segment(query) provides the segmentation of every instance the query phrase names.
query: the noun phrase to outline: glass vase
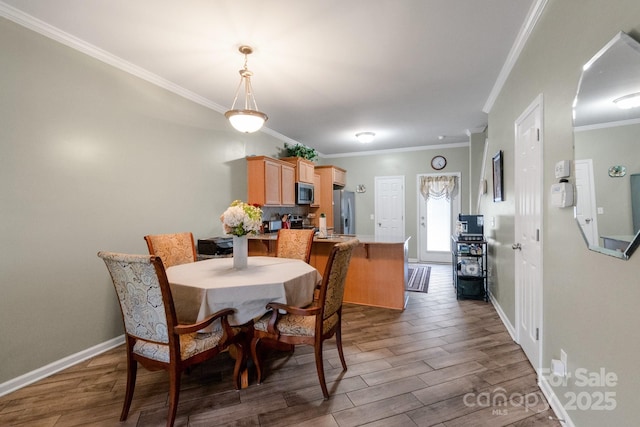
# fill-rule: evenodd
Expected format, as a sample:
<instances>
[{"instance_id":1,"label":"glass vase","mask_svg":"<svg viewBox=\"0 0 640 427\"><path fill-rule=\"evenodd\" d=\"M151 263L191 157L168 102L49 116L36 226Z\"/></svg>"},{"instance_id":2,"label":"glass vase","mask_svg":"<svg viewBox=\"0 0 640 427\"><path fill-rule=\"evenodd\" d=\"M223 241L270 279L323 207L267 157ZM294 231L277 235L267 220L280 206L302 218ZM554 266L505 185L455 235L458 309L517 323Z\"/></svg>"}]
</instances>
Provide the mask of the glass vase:
<instances>
[{"instance_id":1,"label":"glass vase","mask_svg":"<svg viewBox=\"0 0 640 427\"><path fill-rule=\"evenodd\" d=\"M237 236L233 235L233 268L237 270L242 270L247 268L248 252L248 240L247 236Z\"/></svg>"}]
</instances>

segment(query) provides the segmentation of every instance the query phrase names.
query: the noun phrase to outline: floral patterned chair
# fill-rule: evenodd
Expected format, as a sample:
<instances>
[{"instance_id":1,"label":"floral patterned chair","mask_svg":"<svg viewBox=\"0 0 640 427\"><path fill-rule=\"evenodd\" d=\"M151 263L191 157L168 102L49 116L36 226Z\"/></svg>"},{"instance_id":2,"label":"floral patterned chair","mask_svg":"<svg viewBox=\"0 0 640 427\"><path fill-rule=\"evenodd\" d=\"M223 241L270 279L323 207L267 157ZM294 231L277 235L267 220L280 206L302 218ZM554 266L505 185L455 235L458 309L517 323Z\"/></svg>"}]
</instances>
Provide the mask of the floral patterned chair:
<instances>
[{"instance_id":1,"label":"floral patterned chair","mask_svg":"<svg viewBox=\"0 0 640 427\"><path fill-rule=\"evenodd\" d=\"M170 288L161 258L150 255L129 255L102 251L97 254L103 259L109 271L119 301L125 329L127 358L127 381L124 405L121 413L120 422L127 419L135 387L138 362L149 370L166 370L169 374L169 411L166 426L172 426L176 417L182 372L193 365L204 361L215 356L227 348L232 343L237 345L238 351L233 375L235 388L240 389L240 373L246 359L242 344L242 337L234 333L226 318L235 311L230 308L224 309L195 324L178 324ZM198 331L212 323L217 320L221 326L212 333L198 333Z\"/></svg>"},{"instance_id":2,"label":"floral patterned chair","mask_svg":"<svg viewBox=\"0 0 640 427\"><path fill-rule=\"evenodd\" d=\"M276 257L290 258L299 259L309 263L311 254L311 250L315 231L312 229L280 229L277 236L276 251Z\"/></svg>"},{"instance_id":3,"label":"floral patterned chair","mask_svg":"<svg viewBox=\"0 0 640 427\"><path fill-rule=\"evenodd\" d=\"M258 346L263 339L266 344L277 344L293 345L302 344L314 346L317 373L325 400L329 398L324 373L322 352L323 348L323 342L335 335L337 347L343 370L347 370L342 347L341 334L342 304L346 277L353 249L360 243L356 238L342 243L337 244L332 248L323 277L318 300L314 301L309 307L301 308L273 302L266 305L271 311L255 322L251 347L252 358L256 367L258 384L262 379L262 364L260 360Z\"/></svg>"},{"instance_id":4,"label":"floral patterned chair","mask_svg":"<svg viewBox=\"0 0 640 427\"><path fill-rule=\"evenodd\" d=\"M194 262L197 260L197 255L193 235L190 231L182 233L151 235L144 236L150 255L158 255L162 260L165 268L176 265Z\"/></svg>"}]
</instances>

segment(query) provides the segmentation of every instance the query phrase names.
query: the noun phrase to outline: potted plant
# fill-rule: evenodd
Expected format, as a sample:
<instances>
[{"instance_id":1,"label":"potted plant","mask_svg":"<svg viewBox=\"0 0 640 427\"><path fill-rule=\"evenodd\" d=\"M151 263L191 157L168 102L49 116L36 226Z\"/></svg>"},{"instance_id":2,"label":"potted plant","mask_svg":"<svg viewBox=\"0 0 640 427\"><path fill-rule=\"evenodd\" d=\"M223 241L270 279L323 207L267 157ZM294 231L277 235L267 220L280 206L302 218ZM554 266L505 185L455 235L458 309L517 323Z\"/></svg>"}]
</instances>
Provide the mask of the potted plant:
<instances>
[{"instance_id":1,"label":"potted plant","mask_svg":"<svg viewBox=\"0 0 640 427\"><path fill-rule=\"evenodd\" d=\"M284 145L284 149L285 157L298 157L303 158L310 161L315 161L318 157L316 150L310 147L300 144L289 144L285 142Z\"/></svg>"}]
</instances>

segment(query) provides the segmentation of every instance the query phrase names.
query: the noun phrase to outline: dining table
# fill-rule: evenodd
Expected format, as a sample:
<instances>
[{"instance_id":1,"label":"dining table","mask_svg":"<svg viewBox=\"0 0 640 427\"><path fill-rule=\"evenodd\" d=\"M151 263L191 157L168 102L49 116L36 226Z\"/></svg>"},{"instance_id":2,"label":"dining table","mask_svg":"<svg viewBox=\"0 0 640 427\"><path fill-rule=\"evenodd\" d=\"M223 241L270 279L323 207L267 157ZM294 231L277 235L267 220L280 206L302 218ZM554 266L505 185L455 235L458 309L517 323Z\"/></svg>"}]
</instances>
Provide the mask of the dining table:
<instances>
[{"instance_id":1,"label":"dining table","mask_svg":"<svg viewBox=\"0 0 640 427\"><path fill-rule=\"evenodd\" d=\"M180 323L195 323L224 308L233 308L235 313L227 318L232 326L247 327L251 321L257 319L267 312L266 304L273 301L300 307L307 306L312 302L316 286L322 279L321 274L313 267L302 260L264 256L248 257L247 267L240 270L233 268L233 259L228 257L210 259L167 267L166 272L171 290L177 317ZM249 383L247 368L240 375L241 388L247 388ZM207 332L221 327L219 320L200 332ZM230 354L235 357L235 347L231 345Z\"/></svg>"},{"instance_id":2,"label":"dining table","mask_svg":"<svg viewBox=\"0 0 640 427\"><path fill-rule=\"evenodd\" d=\"M236 311L229 318L229 323L233 326L244 325L266 313L266 304L273 301L300 307L304 307L312 302L315 287L323 278L316 269L302 260L264 256L250 256L245 269L238 270L233 268L233 259L228 257L208 259L169 267L166 271L171 290L178 319L180 323L190 323L198 321L224 308L232 308ZM219 323L213 323L210 328L219 327Z\"/></svg>"}]
</instances>

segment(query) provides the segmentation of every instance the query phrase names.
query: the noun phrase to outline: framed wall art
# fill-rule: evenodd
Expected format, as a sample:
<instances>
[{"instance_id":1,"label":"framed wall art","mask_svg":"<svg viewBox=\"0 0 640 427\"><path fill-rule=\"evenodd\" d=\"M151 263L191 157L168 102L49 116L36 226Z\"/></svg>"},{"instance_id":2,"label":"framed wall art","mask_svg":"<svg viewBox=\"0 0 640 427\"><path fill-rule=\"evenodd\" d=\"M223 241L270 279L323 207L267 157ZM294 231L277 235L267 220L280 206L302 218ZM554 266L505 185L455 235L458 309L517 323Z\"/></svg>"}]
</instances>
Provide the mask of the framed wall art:
<instances>
[{"instance_id":1,"label":"framed wall art","mask_svg":"<svg viewBox=\"0 0 640 427\"><path fill-rule=\"evenodd\" d=\"M493 166L493 202L500 202L504 200L503 195L503 167L502 150L501 150L493 156L492 164Z\"/></svg>"}]
</instances>

